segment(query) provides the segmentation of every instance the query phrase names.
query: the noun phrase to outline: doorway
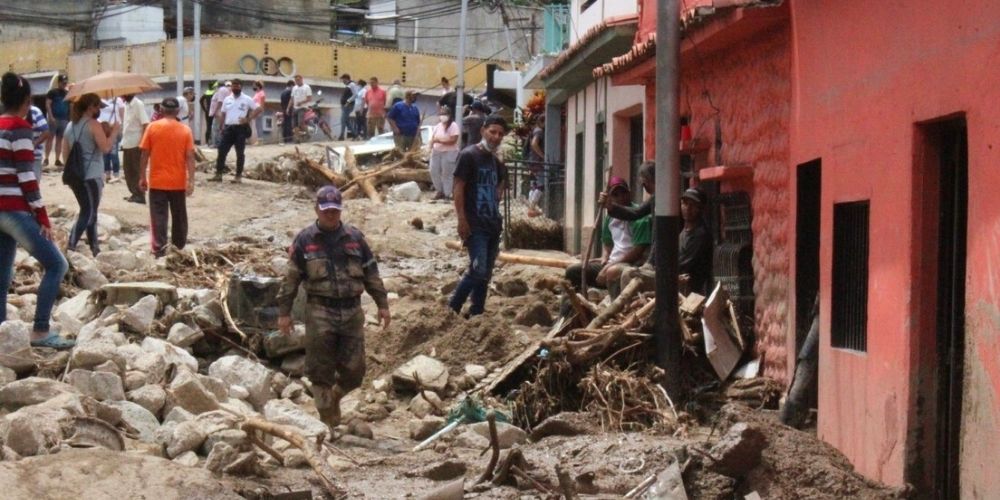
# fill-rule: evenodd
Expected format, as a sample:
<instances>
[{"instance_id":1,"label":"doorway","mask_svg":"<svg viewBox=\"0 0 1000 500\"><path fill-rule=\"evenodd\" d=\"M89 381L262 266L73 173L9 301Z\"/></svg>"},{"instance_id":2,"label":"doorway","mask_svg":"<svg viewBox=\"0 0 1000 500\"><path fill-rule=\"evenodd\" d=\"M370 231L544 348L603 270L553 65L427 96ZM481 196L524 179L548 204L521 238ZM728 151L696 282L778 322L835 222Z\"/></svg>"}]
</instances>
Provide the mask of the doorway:
<instances>
[{"instance_id":1,"label":"doorway","mask_svg":"<svg viewBox=\"0 0 1000 500\"><path fill-rule=\"evenodd\" d=\"M819 288L820 260L821 172L821 160L817 159L797 166L796 222L796 260L795 291L796 297L795 326L796 354L800 351L811 326L813 311Z\"/></svg>"}]
</instances>

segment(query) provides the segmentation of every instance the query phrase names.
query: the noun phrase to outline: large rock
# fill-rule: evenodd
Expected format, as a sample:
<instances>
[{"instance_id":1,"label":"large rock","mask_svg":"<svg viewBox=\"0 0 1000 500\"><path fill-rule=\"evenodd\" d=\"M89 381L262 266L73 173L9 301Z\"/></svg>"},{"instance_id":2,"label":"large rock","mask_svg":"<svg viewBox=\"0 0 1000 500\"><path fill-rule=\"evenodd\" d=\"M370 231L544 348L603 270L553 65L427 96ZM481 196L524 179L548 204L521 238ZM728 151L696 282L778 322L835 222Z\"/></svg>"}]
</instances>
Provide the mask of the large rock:
<instances>
[{"instance_id":1,"label":"large rock","mask_svg":"<svg viewBox=\"0 0 1000 500\"><path fill-rule=\"evenodd\" d=\"M77 252L69 251L67 254L69 263L75 280L80 287L89 290L96 290L108 284L108 280L99 269L96 261Z\"/></svg>"},{"instance_id":2,"label":"large rock","mask_svg":"<svg viewBox=\"0 0 1000 500\"><path fill-rule=\"evenodd\" d=\"M76 388L68 384L51 379L38 377L30 377L7 384L0 389L0 405L10 410L15 410L21 407L39 404L65 393L80 394Z\"/></svg>"},{"instance_id":3,"label":"large rock","mask_svg":"<svg viewBox=\"0 0 1000 500\"><path fill-rule=\"evenodd\" d=\"M464 368L465 374L473 380L473 381L478 382L483 379L488 375L488 371L485 366L474 364L467 364Z\"/></svg>"},{"instance_id":4,"label":"large rock","mask_svg":"<svg viewBox=\"0 0 1000 500\"><path fill-rule=\"evenodd\" d=\"M267 335L264 340L263 344L265 355L269 358L280 358L288 354L299 351L305 350L305 329L303 325L296 325L293 331L290 335L285 335L275 332Z\"/></svg>"},{"instance_id":5,"label":"large rock","mask_svg":"<svg viewBox=\"0 0 1000 500\"><path fill-rule=\"evenodd\" d=\"M191 312L194 321L200 328L207 329L214 329L222 327L224 319L223 313L218 301L214 299L212 302L195 307Z\"/></svg>"},{"instance_id":6,"label":"large rock","mask_svg":"<svg viewBox=\"0 0 1000 500\"><path fill-rule=\"evenodd\" d=\"M527 433L518 427L504 422L496 422L497 434L499 444L501 449L508 449L517 444L521 444L526 442L528 437ZM488 439L490 438L490 434L488 422L480 422L469 426L472 431Z\"/></svg>"},{"instance_id":7,"label":"large rock","mask_svg":"<svg viewBox=\"0 0 1000 500\"><path fill-rule=\"evenodd\" d=\"M208 454L204 467L208 470L216 473L220 473L230 464L235 461L239 454L237 450L227 443L223 442L217 442L212 448Z\"/></svg>"},{"instance_id":8,"label":"large rock","mask_svg":"<svg viewBox=\"0 0 1000 500\"><path fill-rule=\"evenodd\" d=\"M150 337L145 337L141 345L143 350L161 355L168 365L180 366L184 366L188 368L192 371L198 371L198 362L190 353L171 344L163 340Z\"/></svg>"},{"instance_id":9,"label":"large rock","mask_svg":"<svg viewBox=\"0 0 1000 500\"><path fill-rule=\"evenodd\" d=\"M156 262L148 258L143 258L146 254L141 255L137 252L126 250L105 250L100 253L96 259L100 268L108 274L121 270L124 271L135 271L154 266Z\"/></svg>"},{"instance_id":10,"label":"large rock","mask_svg":"<svg viewBox=\"0 0 1000 500\"><path fill-rule=\"evenodd\" d=\"M84 290L72 298L64 302L57 307L52 316L63 328L63 332L72 336L78 335L84 324L94 318L98 312L97 308L90 299L91 295L90 291Z\"/></svg>"},{"instance_id":11,"label":"large rock","mask_svg":"<svg viewBox=\"0 0 1000 500\"><path fill-rule=\"evenodd\" d=\"M47 453L60 442L63 437L63 426L72 418L72 414L64 408L54 405L46 404L26 407L4 417L0 422L0 436L5 444L22 456L32 456Z\"/></svg>"},{"instance_id":12,"label":"large rock","mask_svg":"<svg viewBox=\"0 0 1000 500\"><path fill-rule=\"evenodd\" d=\"M250 395L247 401L253 404L256 409L264 406L272 396L271 387L273 372L262 365L240 356L231 355L220 358L210 365L208 372L210 376L218 378L230 385L237 384L246 388Z\"/></svg>"},{"instance_id":13,"label":"large rock","mask_svg":"<svg viewBox=\"0 0 1000 500\"><path fill-rule=\"evenodd\" d=\"M144 382L150 384L158 384L165 382L168 366L163 355L153 352L143 352L134 358L128 366L128 369L138 371L144 374ZM184 364L185 367L190 368L190 364Z\"/></svg>"},{"instance_id":14,"label":"large rock","mask_svg":"<svg viewBox=\"0 0 1000 500\"><path fill-rule=\"evenodd\" d=\"M572 436L591 433L596 433L598 430L590 420L589 416L585 413L575 412L562 412L547 418L533 428L530 437L531 441L538 441L549 436Z\"/></svg>"},{"instance_id":15,"label":"large rock","mask_svg":"<svg viewBox=\"0 0 1000 500\"><path fill-rule=\"evenodd\" d=\"M268 420L275 423L293 426L303 430L306 435L311 437L330 432L326 425L318 419L309 414L304 410L290 400L280 399L276 399L267 402L263 409L264 417Z\"/></svg>"},{"instance_id":16,"label":"large rock","mask_svg":"<svg viewBox=\"0 0 1000 500\"><path fill-rule=\"evenodd\" d=\"M156 442L155 438L156 432L160 425L155 415L141 405L128 401L116 401L108 403L122 411L122 420L129 426L136 430L139 436L139 440L143 442L150 443Z\"/></svg>"},{"instance_id":17,"label":"large rock","mask_svg":"<svg viewBox=\"0 0 1000 500\"><path fill-rule=\"evenodd\" d=\"M150 295L156 295L162 305L175 304L178 296L176 287L167 283L157 282L125 282L110 284L100 288L99 297L102 305L117 305L132 306L144 297Z\"/></svg>"},{"instance_id":18,"label":"large rock","mask_svg":"<svg viewBox=\"0 0 1000 500\"><path fill-rule=\"evenodd\" d=\"M446 366L436 359L423 355L418 355L395 370L392 375L395 388L416 388L416 381L419 377L421 387L441 393L447 386L449 374Z\"/></svg>"},{"instance_id":19,"label":"large rock","mask_svg":"<svg viewBox=\"0 0 1000 500\"><path fill-rule=\"evenodd\" d=\"M107 236L114 234L120 233L122 229L122 225L115 216L105 213L98 213L97 222L98 233Z\"/></svg>"},{"instance_id":20,"label":"large rock","mask_svg":"<svg viewBox=\"0 0 1000 500\"><path fill-rule=\"evenodd\" d=\"M115 345L111 343L101 342L89 342L77 346L73 350L70 359L70 367L75 368L90 369L110 361L114 362L121 370L127 368L127 363Z\"/></svg>"},{"instance_id":21,"label":"large rock","mask_svg":"<svg viewBox=\"0 0 1000 500\"><path fill-rule=\"evenodd\" d=\"M84 325L80 330L77 336L77 347L93 343L101 343L110 344L114 346L120 346L127 343L127 339L123 333L119 331L116 324L106 325L106 321L101 319L96 319Z\"/></svg>"},{"instance_id":22,"label":"large rock","mask_svg":"<svg viewBox=\"0 0 1000 500\"><path fill-rule=\"evenodd\" d=\"M28 458L15 462L0 463L0 484L4 484L3 497L8 500L89 499L107 499L206 500L241 500L242 498L213 477L209 471L186 467L161 458L137 454L115 452L102 449L76 449L41 458Z\"/></svg>"},{"instance_id":23,"label":"large rock","mask_svg":"<svg viewBox=\"0 0 1000 500\"><path fill-rule=\"evenodd\" d=\"M733 478L739 478L744 476L760 464L763 449L768 445L767 438L760 429L745 422L741 422L733 425L709 451L710 455L715 459L711 461L710 469Z\"/></svg>"},{"instance_id":24,"label":"large rock","mask_svg":"<svg viewBox=\"0 0 1000 500\"><path fill-rule=\"evenodd\" d=\"M423 391L422 394L418 394L413 397L409 404L409 410L416 418L422 418L431 415L441 415L444 407L441 399L436 393L428 391Z\"/></svg>"},{"instance_id":25,"label":"large rock","mask_svg":"<svg viewBox=\"0 0 1000 500\"><path fill-rule=\"evenodd\" d=\"M247 433L238 429L225 429L216 432L210 433L203 444L201 450L204 455L208 455L214 447L216 443L224 442L239 451L244 451L249 450L250 445Z\"/></svg>"},{"instance_id":26,"label":"large rock","mask_svg":"<svg viewBox=\"0 0 1000 500\"><path fill-rule=\"evenodd\" d=\"M170 384L169 392L174 405L185 409L193 413L198 414L218 409L219 402L214 393L205 386L196 374L182 369Z\"/></svg>"},{"instance_id":27,"label":"large rock","mask_svg":"<svg viewBox=\"0 0 1000 500\"><path fill-rule=\"evenodd\" d=\"M121 319L122 323L133 331L138 333L145 334L149 332L161 304L158 298L154 295L147 295L139 300L125 311L124 311Z\"/></svg>"},{"instance_id":28,"label":"large rock","mask_svg":"<svg viewBox=\"0 0 1000 500\"><path fill-rule=\"evenodd\" d=\"M446 421L443 417L431 416L418 419L412 419L408 424L409 435L411 439L420 441L429 437L446 425Z\"/></svg>"},{"instance_id":29,"label":"large rock","mask_svg":"<svg viewBox=\"0 0 1000 500\"><path fill-rule=\"evenodd\" d=\"M0 324L0 364L20 373L35 368L35 363L30 344L31 325L23 321L9 320Z\"/></svg>"},{"instance_id":30,"label":"large rock","mask_svg":"<svg viewBox=\"0 0 1000 500\"><path fill-rule=\"evenodd\" d=\"M175 323L170 329L166 340L178 347L183 348L189 347L204 337L204 334L201 330L195 329L183 323Z\"/></svg>"},{"instance_id":31,"label":"large rock","mask_svg":"<svg viewBox=\"0 0 1000 500\"><path fill-rule=\"evenodd\" d=\"M207 435L199 422L195 421L189 421L178 424L174 429L166 449L168 458L174 458L187 451L194 451L201 447L207 437Z\"/></svg>"},{"instance_id":32,"label":"large rock","mask_svg":"<svg viewBox=\"0 0 1000 500\"><path fill-rule=\"evenodd\" d=\"M117 374L105 372L99 372L80 369L75 369L70 372L66 378L67 382L78 389L81 394L91 397L99 401L117 401L124 400L125 397L122 380Z\"/></svg>"},{"instance_id":33,"label":"large rock","mask_svg":"<svg viewBox=\"0 0 1000 500\"><path fill-rule=\"evenodd\" d=\"M160 385L145 385L128 393L126 399L143 407L148 410L154 415L158 416L166 403L167 396L166 392Z\"/></svg>"},{"instance_id":34,"label":"large rock","mask_svg":"<svg viewBox=\"0 0 1000 500\"><path fill-rule=\"evenodd\" d=\"M15 381L17 378L17 374L11 369L4 366L0 366L0 388L10 383Z\"/></svg>"}]
</instances>

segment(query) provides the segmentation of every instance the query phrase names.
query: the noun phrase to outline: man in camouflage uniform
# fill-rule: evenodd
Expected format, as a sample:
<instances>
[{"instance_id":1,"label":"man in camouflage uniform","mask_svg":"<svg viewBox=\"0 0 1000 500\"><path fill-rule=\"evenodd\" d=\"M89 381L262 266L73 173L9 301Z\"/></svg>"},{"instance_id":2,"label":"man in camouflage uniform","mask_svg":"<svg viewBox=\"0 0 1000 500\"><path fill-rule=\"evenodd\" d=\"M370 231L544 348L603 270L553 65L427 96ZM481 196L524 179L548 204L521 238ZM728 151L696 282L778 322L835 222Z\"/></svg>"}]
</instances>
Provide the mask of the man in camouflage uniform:
<instances>
[{"instance_id":1,"label":"man in camouflage uniform","mask_svg":"<svg viewBox=\"0 0 1000 500\"><path fill-rule=\"evenodd\" d=\"M333 430L340 422L340 398L361 385L365 373L364 326L365 316L360 304L360 296L365 290L374 299L383 328L388 327L390 320L387 296L374 256L360 230L341 222L342 196L335 186L324 186L318 191L315 209L317 220L298 234L289 250L290 260L286 275L278 296L279 313L278 324L281 333L288 336L292 329L291 308L298 289L302 283L307 294L305 373L311 381L314 400L323 422Z\"/></svg>"}]
</instances>

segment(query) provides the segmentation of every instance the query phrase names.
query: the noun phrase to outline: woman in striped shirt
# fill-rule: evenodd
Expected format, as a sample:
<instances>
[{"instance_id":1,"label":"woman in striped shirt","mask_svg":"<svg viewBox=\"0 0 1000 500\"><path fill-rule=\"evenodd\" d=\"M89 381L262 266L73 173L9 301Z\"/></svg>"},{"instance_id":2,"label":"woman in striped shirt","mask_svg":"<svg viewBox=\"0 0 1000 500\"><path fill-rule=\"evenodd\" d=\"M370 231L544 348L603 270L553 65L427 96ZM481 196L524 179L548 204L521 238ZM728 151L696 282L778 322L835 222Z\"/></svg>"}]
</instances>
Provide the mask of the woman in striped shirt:
<instances>
[{"instance_id":1,"label":"woman in striped shirt","mask_svg":"<svg viewBox=\"0 0 1000 500\"><path fill-rule=\"evenodd\" d=\"M67 262L52 241L51 225L41 196L33 165L32 127L24 118L30 106L31 94L28 80L9 71L0 78L0 98L5 110L0 117L0 322L5 321L7 296L14 272L14 261L17 244L23 247L44 267L44 275L39 286L31 343L34 347L71 348L75 342L62 338L50 329L50 314L59 290L59 285L67 269Z\"/></svg>"}]
</instances>

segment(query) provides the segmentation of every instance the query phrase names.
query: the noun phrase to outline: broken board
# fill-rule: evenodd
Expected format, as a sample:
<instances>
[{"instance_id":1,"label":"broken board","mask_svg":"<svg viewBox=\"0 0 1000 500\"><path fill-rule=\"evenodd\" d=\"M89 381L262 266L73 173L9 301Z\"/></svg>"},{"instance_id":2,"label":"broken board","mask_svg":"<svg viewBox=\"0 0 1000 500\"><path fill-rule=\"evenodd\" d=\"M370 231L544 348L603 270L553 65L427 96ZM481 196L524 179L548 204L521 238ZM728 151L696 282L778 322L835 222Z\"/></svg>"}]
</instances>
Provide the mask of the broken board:
<instances>
[{"instance_id":1,"label":"broken board","mask_svg":"<svg viewBox=\"0 0 1000 500\"><path fill-rule=\"evenodd\" d=\"M726 305L728 294L721 288L721 284L717 284L705 305L702 321L705 350L710 363L720 380L726 380L740 359L742 351L730 335L726 326L724 318L728 316Z\"/></svg>"},{"instance_id":2,"label":"broken board","mask_svg":"<svg viewBox=\"0 0 1000 500\"><path fill-rule=\"evenodd\" d=\"M533 358L541 347L542 342L566 335L572 329L577 316L573 315L560 317L543 339L534 342L530 345L519 355L507 364L503 370L492 379L488 378L481 387L487 394L501 394L514 388L523 381L524 374L522 370L529 360ZM520 374L521 379L515 376Z\"/></svg>"}]
</instances>

